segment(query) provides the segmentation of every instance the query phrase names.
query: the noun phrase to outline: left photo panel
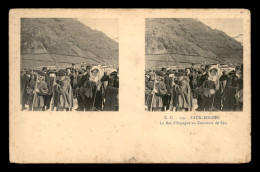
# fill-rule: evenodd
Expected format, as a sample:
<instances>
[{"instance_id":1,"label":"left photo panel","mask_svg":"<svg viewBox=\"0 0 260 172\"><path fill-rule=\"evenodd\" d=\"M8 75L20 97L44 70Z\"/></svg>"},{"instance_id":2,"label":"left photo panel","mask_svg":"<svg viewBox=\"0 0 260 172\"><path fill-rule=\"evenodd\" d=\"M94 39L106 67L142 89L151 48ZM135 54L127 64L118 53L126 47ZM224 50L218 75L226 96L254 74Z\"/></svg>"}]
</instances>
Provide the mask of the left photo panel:
<instances>
[{"instance_id":1,"label":"left photo panel","mask_svg":"<svg viewBox=\"0 0 260 172\"><path fill-rule=\"evenodd\" d=\"M99 19L89 18L21 18L20 43L21 66L20 67L20 102L22 111L119 111L119 54L119 24L118 19L98 18Z\"/></svg>"}]
</instances>

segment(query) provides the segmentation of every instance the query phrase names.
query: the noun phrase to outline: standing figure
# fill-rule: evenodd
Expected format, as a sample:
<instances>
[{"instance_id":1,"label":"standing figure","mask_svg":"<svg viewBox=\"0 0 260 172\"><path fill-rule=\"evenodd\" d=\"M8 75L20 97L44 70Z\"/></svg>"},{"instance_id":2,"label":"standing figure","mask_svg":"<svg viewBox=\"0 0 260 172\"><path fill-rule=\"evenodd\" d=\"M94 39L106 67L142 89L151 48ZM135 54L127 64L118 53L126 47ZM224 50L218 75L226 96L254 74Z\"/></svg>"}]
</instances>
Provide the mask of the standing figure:
<instances>
[{"instance_id":1,"label":"standing figure","mask_svg":"<svg viewBox=\"0 0 260 172\"><path fill-rule=\"evenodd\" d=\"M104 75L104 73L100 66L95 66L90 69L90 75L88 81L85 81L84 84L84 92L85 106L85 110L88 111L92 110L92 111L96 110L101 111L103 107L102 101L103 102L102 97L103 99L104 90L102 84L101 79Z\"/></svg>"},{"instance_id":2,"label":"standing figure","mask_svg":"<svg viewBox=\"0 0 260 172\"><path fill-rule=\"evenodd\" d=\"M46 84L47 84L48 89L48 93L42 97L44 97L44 105L42 110L44 111L49 109L50 108L51 96L52 85L50 84L50 80L49 73L47 73L47 67L43 67L42 70L43 71L45 75L44 74Z\"/></svg>"},{"instance_id":3,"label":"standing figure","mask_svg":"<svg viewBox=\"0 0 260 172\"><path fill-rule=\"evenodd\" d=\"M57 81L54 82L54 89L56 98L55 98L57 102L57 111L65 111L63 110L69 111L73 106L73 93L72 88L70 84L70 80L66 77L66 71L61 69L61 70L58 71L57 76Z\"/></svg>"},{"instance_id":4,"label":"standing figure","mask_svg":"<svg viewBox=\"0 0 260 172\"><path fill-rule=\"evenodd\" d=\"M169 109L170 99L170 93L171 85L170 85L168 73L166 72L166 68L162 68L162 71L164 75L164 77L162 81L164 82L166 86L167 92L164 96L163 94L163 104L162 111L167 111Z\"/></svg>"},{"instance_id":5,"label":"standing figure","mask_svg":"<svg viewBox=\"0 0 260 172\"><path fill-rule=\"evenodd\" d=\"M103 81L101 82L108 81L108 84L105 91L105 96L104 111L118 111L118 98L119 82L119 78L116 71L114 71L108 76L109 75L104 75L104 77L100 80Z\"/></svg>"},{"instance_id":6,"label":"standing figure","mask_svg":"<svg viewBox=\"0 0 260 172\"><path fill-rule=\"evenodd\" d=\"M33 79L29 82L27 90L31 90L30 93L28 100L29 107L29 111L42 111L42 109L44 106L44 97L47 93L48 95L48 89L47 84L45 81L45 73L42 71L38 71L36 75L35 79Z\"/></svg>"},{"instance_id":7,"label":"standing figure","mask_svg":"<svg viewBox=\"0 0 260 172\"><path fill-rule=\"evenodd\" d=\"M222 82L220 86L221 90L223 90L222 95L222 111L234 111L235 109L235 103L236 99L235 101L236 88L232 87L232 81L230 77L222 77L221 79L221 83Z\"/></svg>"},{"instance_id":8,"label":"standing figure","mask_svg":"<svg viewBox=\"0 0 260 172\"><path fill-rule=\"evenodd\" d=\"M84 77L83 79L83 72L85 71L79 70L78 71L77 82L75 86L76 89L75 92L76 95L75 95L77 99L78 107L76 110L79 111L83 111L84 109L84 102L83 87L84 82L83 81Z\"/></svg>"},{"instance_id":9,"label":"standing figure","mask_svg":"<svg viewBox=\"0 0 260 172\"><path fill-rule=\"evenodd\" d=\"M76 72L75 63L72 63L71 68L70 66L71 71Z\"/></svg>"},{"instance_id":10,"label":"standing figure","mask_svg":"<svg viewBox=\"0 0 260 172\"><path fill-rule=\"evenodd\" d=\"M174 91L173 92L172 82L175 82L176 80L175 75L176 75L175 71L171 70L169 72L169 81L171 85L170 86L170 97L169 110L172 111L173 111L174 107L176 107L176 95Z\"/></svg>"},{"instance_id":11,"label":"standing figure","mask_svg":"<svg viewBox=\"0 0 260 172\"><path fill-rule=\"evenodd\" d=\"M21 97L22 111L26 109L25 106L26 103L27 105L29 94L27 93L27 89L26 89L28 84L29 84L31 78L30 73L30 71L26 71L26 73L25 74L21 76L21 85L20 89L21 87L20 93Z\"/></svg>"},{"instance_id":12,"label":"standing figure","mask_svg":"<svg viewBox=\"0 0 260 172\"><path fill-rule=\"evenodd\" d=\"M201 110L206 111L220 111L221 109L221 90L218 88L220 87L219 83L219 79L217 73L218 73L218 69L217 68L213 68L209 70L208 79L205 81L204 82L200 89L200 94L202 97L202 103Z\"/></svg>"},{"instance_id":13,"label":"standing figure","mask_svg":"<svg viewBox=\"0 0 260 172\"><path fill-rule=\"evenodd\" d=\"M167 95L167 91L165 83L163 82L164 76L164 75L162 71L157 71L155 77L154 75L154 80L149 81L147 85L146 84L146 89L145 91L147 95L147 100L148 110L151 111L161 111L161 109L163 106L163 97L166 93Z\"/></svg>"},{"instance_id":14,"label":"standing figure","mask_svg":"<svg viewBox=\"0 0 260 172\"><path fill-rule=\"evenodd\" d=\"M243 69L242 71L242 66L236 66L235 73L232 75L231 76L232 87L236 89L236 96L235 94L236 99L235 104L235 108L234 110L238 111L242 111L243 103L241 95L242 95L243 91L242 92L243 88L243 80L242 73ZM240 98L240 102L239 100Z\"/></svg>"},{"instance_id":15,"label":"standing figure","mask_svg":"<svg viewBox=\"0 0 260 172\"><path fill-rule=\"evenodd\" d=\"M207 79L208 81L208 75L209 77L208 72L209 67L208 65L204 67L204 66L202 63L200 70L201 74L197 77L197 85L196 89L198 93L197 96L198 96L197 98L198 108L195 110L201 111L203 108L203 94L201 94L201 88L203 84Z\"/></svg>"},{"instance_id":16,"label":"standing figure","mask_svg":"<svg viewBox=\"0 0 260 172\"><path fill-rule=\"evenodd\" d=\"M179 72L176 74L177 78L177 83L176 83L173 81L172 83L173 91L176 97L175 96L175 101L176 111L183 111L181 110L190 111L192 108L192 98L191 89L189 83L189 81L187 77L184 77L184 73L183 72Z\"/></svg>"}]
</instances>

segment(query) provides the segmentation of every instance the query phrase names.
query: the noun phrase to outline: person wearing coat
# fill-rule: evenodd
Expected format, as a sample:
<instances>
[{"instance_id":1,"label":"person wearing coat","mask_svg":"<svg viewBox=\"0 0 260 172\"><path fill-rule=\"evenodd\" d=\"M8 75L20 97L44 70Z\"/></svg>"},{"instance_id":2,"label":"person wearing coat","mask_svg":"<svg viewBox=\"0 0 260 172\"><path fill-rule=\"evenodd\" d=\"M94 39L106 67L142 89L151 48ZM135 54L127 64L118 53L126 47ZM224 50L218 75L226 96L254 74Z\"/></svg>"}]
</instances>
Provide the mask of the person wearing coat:
<instances>
[{"instance_id":1,"label":"person wearing coat","mask_svg":"<svg viewBox=\"0 0 260 172\"><path fill-rule=\"evenodd\" d=\"M51 80L49 76L49 73L47 73L47 68L45 67L43 67L42 70L45 74L45 81L47 85L48 89L48 93L47 94L43 96L44 100L44 105L42 110L44 111L49 109L50 108L51 96L52 96L51 93L52 88L50 87L52 87L51 82Z\"/></svg>"},{"instance_id":2,"label":"person wearing coat","mask_svg":"<svg viewBox=\"0 0 260 172\"><path fill-rule=\"evenodd\" d=\"M104 89L101 79L104 75L104 71L101 68L101 66L93 66L90 70L88 76L89 74L89 77L87 81L85 81L82 88L83 88L81 93L84 95L84 110L87 111L101 111L103 107Z\"/></svg>"},{"instance_id":3,"label":"person wearing coat","mask_svg":"<svg viewBox=\"0 0 260 172\"><path fill-rule=\"evenodd\" d=\"M35 80L33 78L29 83L27 89L28 93L29 91L30 93L28 100L29 107L29 111L42 111L42 109L44 105L44 94L45 96L48 92L48 89L47 84L45 81L45 74L43 71L39 71L37 72L38 78L36 75Z\"/></svg>"},{"instance_id":4,"label":"person wearing coat","mask_svg":"<svg viewBox=\"0 0 260 172\"><path fill-rule=\"evenodd\" d=\"M77 79L77 86L76 84L77 92L78 104L79 106L77 110L79 111L83 111L89 109L87 101L88 102L89 102L88 98L85 96L86 86L89 84L87 84L89 80L90 76L89 72L85 72L85 70L79 70L79 74L80 73Z\"/></svg>"},{"instance_id":5,"label":"person wearing coat","mask_svg":"<svg viewBox=\"0 0 260 172\"><path fill-rule=\"evenodd\" d=\"M162 111L167 111L169 109L170 99L170 95L171 85L169 81L170 80L169 77L168 73L166 72L166 68L162 68L162 71L164 75L163 82L164 82L166 86L167 92L164 96L163 94L163 104Z\"/></svg>"},{"instance_id":6,"label":"person wearing coat","mask_svg":"<svg viewBox=\"0 0 260 172\"><path fill-rule=\"evenodd\" d=\"M148 83L146 86L145 92L148 96L147 95L147 100L148 110L151 111L161 111L161 109L163 106L163 95L167 94L167 91L165 83L163 81L164 77L164 73L161 71L156 71L155 79L148 82Z\"/></svg>"},{"instance_id":7,"label":"person wearing coat","mask_svg":"<svg viewBox=\"0 0 260 172\"><path fill-rule=\"evenodd\" d=\"M78 104L78 108L75 110L79 111L83 111L84 109L84 95L80 92L84 89L82 88L83 84L83 79L84 81L83 72L85 71L79 70L78 69L77 83L74 85L76 89L75 92Z\"/></svg>"},{"instance_id":8,"label":"person wearing coat","mask_svg":"<svg viewBox=\"0 0 260 172\"><path fill-rule=\"evenodd\" d=\"M104 75L100 82L103 82L108 81L108 84L105 91L105 101L103 111L118 111L118 100L119 82L119 77L117 75L117 71L113 72L108 76L109 75Z\"/></svg>"},{"instance_id":9,"label":"person wearing coat","mask_svg":"<svg viewBox=\"0 0 260 172\"><path fill-rule=\"evenodd\" d=\"M65 111L63 110L69 111L73 106L73 92L72 88L70 84L70 80L66 77L66 71L61 69L61 70L58 71L57 76L57 82L54 82L54 87L55 95L54 93L55 99L53 100L56 100L57 111Z\"/></svg>"},{"instance_id":10,"label":"person wearing coat","mask_svg":"<svg viewBox=\"0 0 260 172\"><path fill-rule=\"evenodd\" d=\"M243 66L237 66L235 70L235 73L231 75L230 75L232 82L231 84L233 88L236 88L236 95L242 93L241 92L243 88L243 84L242 69L241 71L242 67ZM241 101L238 101L238 99L236 99L235 104L235 110L238 111L242 111L243 103L241 105ZM240 93L238 93L239 91Z\"/></svg>"},{"instance_id":11,"label":"person wearing coat","mask_svg":"<svg viewBox=\"0 0 260 172\"><path fill-rule=\"evenodd\" d=\"M219 78L217 74L218 74L218 70L217 68L214 68L210 69L208 74L208 78L202 85L199 89L199 95L201 95L202 99L202 103L201 110L204 111L220 111L221 109L221 94Z\"/></svg>"},{"instance_id":12,"label":"person wearing coat","mask_svg":"<svg viewBox=\"0 0 260 172\"><path fill-rule=\"evenodd\" d=\"M176 99L175 101L176 96L174 90L173 92L172 82L175 82L176 78L176 76L175 78L176 72L172 70L170 72L169 70L169 75L170 89L170 98L169 107L169 111L173 111L173 109L177 106L175 105Z\"/></svg>"},{"instance_id":13,"label":"person wearing coat","mask_svg":"<svg viewBox=\"0 0 260 172\"><path fill-rule=\"evenodd\" d=\"M222 98L222 105L223 103L222 111L241 111L242 109L242 96L243 84L242 77L239 76L238 73L239 72L231 73L231 71L225 79L227 83L221 87L223 91ZM238 94L240 99L237 98ZM223 78L222 80L224 80ZM239 90L241 91L238 91Z\"/></svg>"},{"instance_id":14,"label":"person wearing coat","mask_svg":"<svg viewBox=\"0 0 260 172\"><path fill-rule=\"evenodd\" d=\"M205 81L207 81L209 76L208 73L209 66L206 66L204 70L204 65L201 65L201 69L200 69L202 73L197 77L197 88L196 86L197 91L199 91L201 86L202 86ZM197 100L198 106L199 107L195 110L200 111L203 109L203 96L200 94L198 94Z\"/></svg>"},{"instance_id":15,"label":"person wearing coat","mask_svg":"<svg viewBox=\"0 0 260 172\"><path fill-rule=\"evenodd\" d=\"M234 87L232 87L232 79L229 77L225 78L222 78L221 90L223 90L222 95L222 111L234 111L235 109L235 105L236 99L235 101L236 88ZM223 81L227 81L225 83L225 85Z\"/></svg>"},{"instance_id":16,"label":"person wearing coat","mask_svg":"<svg viewBox=\"0 0 260 172\"><path fill-rule=\"evenodd\" d=\"M189 79L188 81L187 77L184 77L184 73L182 72L178 72L176 76L177 76L177 83L173 82L172 83L173 90L175 93L175 101L176 111L181 111L185 110L186 111L190 111L192 108L192 98L191 89L189 83Z\"/></svg>"},{"instance_id":17,"label":"person wearing coat","mask_svg":"<svg viewBox=\"0 0 260 172\"><path fill-rule=\"evenodd\" d=\"M26 71L26 73L22 76L21 77L21 85L20 89L21 88L20 92L21 100L22 107L22 111L26 109L25 107L25 103L26 105L28 101L29 94L28 94L26 89L28 84L29 84L30 80L30 71Z\"/></svg>"}]
</instances>

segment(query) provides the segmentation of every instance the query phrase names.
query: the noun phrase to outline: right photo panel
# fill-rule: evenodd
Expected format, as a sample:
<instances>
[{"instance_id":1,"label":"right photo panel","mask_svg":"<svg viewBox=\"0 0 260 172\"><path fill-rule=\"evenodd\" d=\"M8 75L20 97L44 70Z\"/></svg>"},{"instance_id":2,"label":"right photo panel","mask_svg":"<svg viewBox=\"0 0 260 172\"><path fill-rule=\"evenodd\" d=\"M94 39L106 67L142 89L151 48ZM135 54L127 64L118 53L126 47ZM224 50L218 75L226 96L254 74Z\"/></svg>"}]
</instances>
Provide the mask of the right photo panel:
<instances>
[{"instance_id":1,"label":"right photo panel","mask_svg":"<svg viewBox=\"0 0 260 172\"><path fill-rule=\"evenodd\" d=\"M150 18L146 18L145 23L145 100L146 110L151 112L156 111L243 111L243 18Z\"/></svg>"}]
</instances>

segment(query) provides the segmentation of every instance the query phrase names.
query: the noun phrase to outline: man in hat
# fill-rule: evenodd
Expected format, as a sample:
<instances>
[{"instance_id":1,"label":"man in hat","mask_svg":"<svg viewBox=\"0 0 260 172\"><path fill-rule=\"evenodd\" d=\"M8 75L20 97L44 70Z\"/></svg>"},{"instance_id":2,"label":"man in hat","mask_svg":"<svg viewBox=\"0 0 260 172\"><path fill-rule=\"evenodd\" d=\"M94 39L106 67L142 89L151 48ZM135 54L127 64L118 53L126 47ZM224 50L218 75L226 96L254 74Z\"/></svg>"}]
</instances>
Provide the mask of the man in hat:
<instances>
[{"instance_id":1,"label":"man in hat","mask_svg":"<svg viewBox=\"0 0 260 172\"><path fill-rule=\"evenodd\" d=\"M195 65L196 64L192 63L191 62L190 72L193 73L195 68L194 64Z\"/></svg>"},{"instance_id":2,"label":"man in hat","mask_svg":"<svg viewBox=\"0 0 260 172\"><path fill-rule=\"evenodd\" d=\"M189 83L191 87L193 79L193 74L191 72L190 68L185 68L185 72L184 75L189 79Z\"/></svg>"},{"instance_id":3,"label":"man in hat","mask_svg":"<svg viewBox=\"0 0 260 172\"><path fill-rule=\"evenodd\" d=\"M150 73L151 72L147 71L145 73L145 84L147 84L149 82L150 78Z\"/></svg>"},{"instance_id":4,"label":"man in hat","mask_svg":"<svg viewBox=\"0 0 260 172\"><path fill-rule=\"evenodd\" d=\"M199 92L200 88L207 79L208 81L208 71L210 67L211 66L207 65L204 67L203 63L201 66L201 73L197 78L197 88L196 88L199 93L200 91ZM199 108L195 109L199 111L203 109L202 105L203 103L203 99L202 101L203 95L199 94L198 95L197 99L198 107Z\"/></svg>"},{"instance_id":5,"label":"man in hat","mask_svg":"<svg viewBox=\"0 0 260 172\"><path fill-rule=\"evenodd\" d=\"M45 81L45 73L42 71L38 71L36 75L35 81L34 79L29 82L27 89L32 91L29 91L30 93L28 100L29 107L29 111L33 110L34 111L42 111L44 106L44 97L47 93L48 95L48 89L47 84Z\"/></svg>"},{"instance_id":6,"label":"man in hat","mask_svg":"<svg viewBox=\"0 0 260 172\"><path fill-rule=\"evenodd\" d=\"M79 104L77 110L80 111L84 111L86 108L86 102L87 100L84 94L85 94L86 87L87 83L89 80L90 74L90 70L92 67L93 66L88 66L84 67L82 64L83 68L80 70L79 71L79 76L77 78L76 88L78 103Z\"/></svg>"},{"instance_id":7,"label":"man in hat","mask_svg":"<svg viewBox=\"0 0 260 172\"><path fill-rule=\"evenodd\" d=\"M48 75L49 73L48 78L49 76L50 88L49 86L50 90L49 89L50 97L50 102L49 109L50 107L53 112L55 106L54 95L54 81L56 81L56 73L55 75L56 71L54 70L49 70Z\"/></svg>"},{"instance_id":8,"label":"man in hat","mask_svg":"<svg viewBox=\"0 0 260 172\"><path fill-rule=\"evenodd\" d=\"M234 74L231 75L232 83L232 87L236 87L238 90L242 88L243 86L243 82L241 82L242 80L241 74L241 70L240 66L236 66Z\"/></svg>"},{"instance_id":9,"label":"man in hat","mask_svg":"<svg viewBox=\"0 0 260 172\"><path fill-rule=\"evenodd\" d=\"M86 66L85 75L87 74L90 75L90 72L92 68L92 66L88 65Z\"/></svg>"},{"instance_id":10,"label":"man in hat","mask_svg":"<svg viewBox=\"0 0 260 172\"><path fill-rule=\"evenodd\" d=\"M196 69L191 67L192 68L186 68L185 71L186 72L185 75L189 78L189 82L192 94L192 95L195 99L196 95L196 91L195 93L197 82L197 78Z\"/></svg>"},{"instance_id":11,"label":"man in hat","mask_svg":"<svg viewBox=\"0 0 260 172\"><path fill-rule=\"evenodd\" d=\"M171 92L170 94L171 86L169 81L169 77L166 73L166 71L167 73L166 68L163 67L161 71L162 71L164 75L163 82L164 82L166 86L167 92L166 94L162 96L163 100L163 104L162 111L166 111L169 109L170 97Z\"/></svg>"},{"instance_id":12,"label":"man in hat","mask_svg":"<svg viewBox=\"0 0 260 172\"><path fill-rule=\"evenodd\" d=\"M167 91L165 83L163 82L164 78L164 73L161 71L156 71L156 73L154 76L155 79L150 81L149 82L146 86L146 88L145 93L148 95L147 100L148 110L151 111L161 111L163 106L163 95L167 94Z\"/></svg>"},{"instance_id":13,"label":"man in hat","mask_svg":"<svg viewBox=\"0 0 260 172\"><path fill-rule=\"evenodd\" d=\"M75 72L70 69L72 68L66 68L66 73L67 75L70 79L70 84L72 87L73 91L73 95L75 95L75 91L76 87L75 89L76 80L77 78L75 73L73 73Z\"/></svg>"},{"instance_id":14,"label":"man in hat","mask_svg":"<svg viewBox=\"0 0 260 172\"><path fill-rule=\"evenodd\" d=\"M177 83L173 82L172 83L173 91L175 92L176 98L175 96L175 101L176 111L181 111L185 110L186 111L190 111L192 108L192 98L191 91L188 78L186 77L184 77L184 73L182 71L178 71L177 76Z\"/></svg>"},{"instance_id":15,"label":"man in hat","mask_svg":"<svg viewBox=\"0 0 260 172\"><path fill-rule=\"evenodd\" d=\"M71 68L70 67L71 71L75 71L74 72L76 71L75 64L76 63L72 63Z\"/></svg>"},{"instance_id":16,"label":"man in hat","mask_svg":"<svg viewBox=\"0 0 260 172\"><path fill-rule=\"evenodd\" d=\"M44 79L46 83L48 88L48 92L47 94L43 96L44 100L44 105L42 110L44 111L49 109L50 107L51 96L51 92L49 91L53 90L50 88L52 87L50 83L50 79L48 74L46 73L48 72L47 67L43 67L42 70L44 73Z\"/></svg>"},{"instance_id":17,"label":"man in hat","mask_svg":"<svg viewBox=\"0 0 260 172\"><path fill-rule=\"evenodd\" d=\"M105 101L103 110L106 111L118 111L118 97L119 83L119 79L117 71L113 71L109 76L106 74L102 77L101 82L109 81L108 82L108 84L105 90Z\"/></svg>"},{"instance_id":18,"label":"man in hat","mask_svg":"<svg viewBox=\"0 0 260 172\"><path fill-rule=\"evenodd\" d=\"M236 72L230 75L231 79L231 86L236 89L236 94L241 90L243 89L243 81L241 66L236 66L235 71ZM235 110L241 111L242 109L242 104L238 101L236 99L235 104Z\"/></svg>"},{"instance_id":19,"label":"man in hat","mask_svg":"<svg viewBox=\"0 0 260 172\"><path fill-rule=\"evenodd\" d=\"M54 82L54 89L56 93L58 102L57 103L57 111L65 111L63 110L69 111L73 106L73 93L72 88L70 84L70 80L66 77L66 71L62 69L58 71L57 76L57 80L58 81Z\"/></svg>"},{"instance_id":20,"label":"man in hat","mask_svg":"<svg viewBox=\"0 0 260 172\"><path fill-rule=\"evenodd\" d=\"M145 86L148 84L151 78L151 72L150 71L146 71L145 74ZM145 94L145 104L147 104L147 96L149 95Z\"/></svg>"},{"instance_id":21,"label":"man in hat","mask_svg":"<svg viewBox=\"0 0 260 172\"><path fill-rule=\"evenodd\" d=\"M29 94L28 94L26 89L28 84L29 83L31 78L30 73L31 72L27 70L24 75L21 76L21 85L20 89L21 87L20 93L21 97L22 111L26 109L25 106L25 104L27 104Z\"/></svg>"},{"instance_id":22,"label":"man in hat","mask_svg":"<svg viewBox=\"0 0 260 172\"><path fill-rule=\"evenodd\" d=\"M76 88L76 96L78 104L78 108L75 110L79 111L83 111L84 109L84 87L83 89L84 80L83 76L84 72L83 70L78 70L77 83L75 86Z\"/></svg>"}]
</instances>

